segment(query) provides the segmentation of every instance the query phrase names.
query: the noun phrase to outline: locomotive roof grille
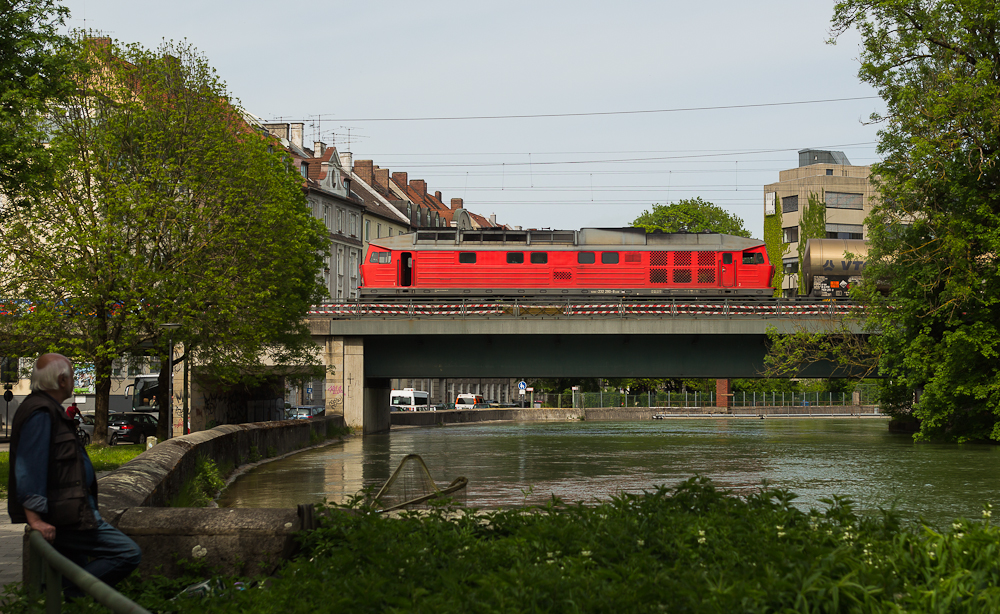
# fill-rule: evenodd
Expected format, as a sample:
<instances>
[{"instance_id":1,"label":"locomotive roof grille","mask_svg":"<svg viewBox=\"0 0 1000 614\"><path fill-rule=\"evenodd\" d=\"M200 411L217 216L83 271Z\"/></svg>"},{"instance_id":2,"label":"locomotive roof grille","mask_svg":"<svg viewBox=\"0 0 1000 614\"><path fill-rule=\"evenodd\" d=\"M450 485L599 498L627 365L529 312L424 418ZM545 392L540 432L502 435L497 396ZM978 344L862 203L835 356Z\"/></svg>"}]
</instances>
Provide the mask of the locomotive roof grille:
<instances>
[{"instance_id":1,"label":"locomotive roof grille","mask_svg":"<svg viewBox=\"0 0 1000 614\"><path fill-rule=\"evenodd\" d=\"M738 251L764 246L760 240L714 233L647 233L641 228L584 228L579 231L567 230L523 230L489 229L460 230L452 228L446 229L420 230L414 233L376 239L371 242L389 248L403 250L412 246L451 249L464 245L492 249L528 248L541 249L548 247L563 249L574 246L597 249L616 249L620 251L642 250Z\"/></svg>"}]
</instances>

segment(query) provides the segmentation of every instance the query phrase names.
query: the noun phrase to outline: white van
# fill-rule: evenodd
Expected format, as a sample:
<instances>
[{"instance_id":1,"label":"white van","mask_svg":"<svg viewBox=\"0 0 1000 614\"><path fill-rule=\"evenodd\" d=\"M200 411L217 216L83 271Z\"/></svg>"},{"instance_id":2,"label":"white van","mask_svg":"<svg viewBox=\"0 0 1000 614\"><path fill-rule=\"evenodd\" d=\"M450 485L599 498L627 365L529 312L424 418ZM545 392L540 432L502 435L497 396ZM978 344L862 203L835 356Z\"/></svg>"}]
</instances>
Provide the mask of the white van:
<instances>
[{"instance_id":1,"label":"white van","mask_svg":"<svg viewBox=\"0 0 1000 614\"><path fill-rule=\"evenodd\" d=\"M425 391L418 391L411 388L405 388L401 390L391 390L390 399L391 410L396 411L435 411L436 407L429 405L429 394Z\"/></svg>"},{"instance_id":2,"label":"white van","mask_svg":"<svg viewBox=\"0 0 1000 614\"><path fill-rule=\"evenodd\" d=\"M456 410L474 409L477 404L485 404L485 401L482 395L469 393L458 394L455 404Z\"/></svg>"}]
</instances>

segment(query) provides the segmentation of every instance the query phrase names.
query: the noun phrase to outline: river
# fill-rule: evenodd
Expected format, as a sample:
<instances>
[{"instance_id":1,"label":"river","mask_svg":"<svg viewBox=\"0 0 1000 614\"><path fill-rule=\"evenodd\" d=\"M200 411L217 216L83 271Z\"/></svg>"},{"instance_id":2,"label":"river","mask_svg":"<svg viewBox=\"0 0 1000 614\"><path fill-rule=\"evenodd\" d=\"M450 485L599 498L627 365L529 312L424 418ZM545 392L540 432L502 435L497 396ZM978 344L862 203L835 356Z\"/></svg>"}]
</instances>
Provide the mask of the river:
<instances>
[{"instance_id":1,"label":"river","mask_svg":"<svg viewBox=\"0 0 1000 614\"><path fill-rule=\"evenodd\" d=\"M467 506L487 508L543 503L553 494L567 501L603 500L621 492L641 492L662 484L671 485L695 475L710 477L717 485L745 493L765 483L797 493L799 507L824 506L819 500L838 494L853 499L860 510L872 512L894 506L905 519L921 519L940 527L958 517L980 518L983 503L1000 501L1000 446L913 443L911 436L888 433L884 419L679 419L633 422L497 423L399 429L383 435L353 438L262 465L237 479L218 500L221 507L283 507L324 501L343 502L366 486L381 486L406 454L420 454L440 487L461 475L470 480L464 500Z\"/></svg>"}]
</instances>

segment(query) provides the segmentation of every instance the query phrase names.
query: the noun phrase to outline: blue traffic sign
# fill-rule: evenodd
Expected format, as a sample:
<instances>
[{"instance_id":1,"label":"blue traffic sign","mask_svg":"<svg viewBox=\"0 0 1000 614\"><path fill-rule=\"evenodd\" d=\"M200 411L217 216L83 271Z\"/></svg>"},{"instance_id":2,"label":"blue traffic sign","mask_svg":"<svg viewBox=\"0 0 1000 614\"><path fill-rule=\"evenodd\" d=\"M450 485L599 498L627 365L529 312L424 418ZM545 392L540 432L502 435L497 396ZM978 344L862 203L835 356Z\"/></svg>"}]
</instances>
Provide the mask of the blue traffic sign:
<instances>
[{"instance_id":1,"label":"blue traffic sign","mask_svg":"<svg viewBox=\"0 0 1000 614\"><path fill-rule=\"evenodd\" d=\"M518 389L521 390L526 390L527 386L527 383L524 381L520 381L518 384Z\"/></svg>"}]
</instances>

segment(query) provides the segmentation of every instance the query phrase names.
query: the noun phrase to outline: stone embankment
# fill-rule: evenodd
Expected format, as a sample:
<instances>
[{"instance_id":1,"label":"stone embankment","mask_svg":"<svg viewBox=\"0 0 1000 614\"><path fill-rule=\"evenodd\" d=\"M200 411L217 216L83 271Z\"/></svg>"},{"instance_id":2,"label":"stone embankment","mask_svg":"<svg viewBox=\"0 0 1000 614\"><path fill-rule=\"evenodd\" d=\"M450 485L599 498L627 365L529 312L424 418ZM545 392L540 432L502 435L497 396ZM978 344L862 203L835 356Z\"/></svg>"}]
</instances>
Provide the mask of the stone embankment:
<instances>
[{"instance_id":1,"label":"stone embankment","mask_svg":"<svg viewBox=\"0 0 1000 614\"><path fill-rule=\"evenodd\" d=\"M537 408L533 409L505 408L470 410L454 410L430 412L391 412L391 422L392 426L431 426L435 425L498 421L530 422L537 421L623 421L652 420L656 416L675 418L695 417L704 418L734 418L785 417L796 418L842 416L879 416L876 406L775 406L743 407L726 409L713 407L669 408L594 408L578 409Z\"/></svg>"},{"instance_id":2,"label":"stone embankment","mask_svg":"<svg viewBox=\"0 0 1000 614\"><path fill-rule=\"evenodd\" d=\"M143 560L139 570L144 576L152 573L170 576L179 574L179 561L202 562L222 573L249 574L266 573L295 551L293 534L304 526L296 509L237 509L168 507L178 498L187 483L196 477L199 456L211 459L220 468L236 468L266 456L278 457L299 451L325 440L331 430L341 431L344 426L343 416L333 415L308 419L221 426L161 442L116 470L98 480L101 515L136 541L143 551ZM27 570L27 552L24 548L23 569Z\"/></svg>"}]
</instances>

